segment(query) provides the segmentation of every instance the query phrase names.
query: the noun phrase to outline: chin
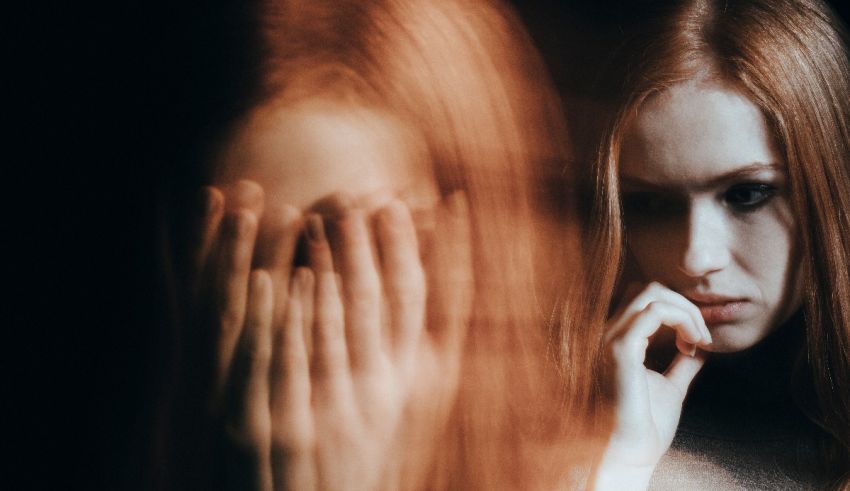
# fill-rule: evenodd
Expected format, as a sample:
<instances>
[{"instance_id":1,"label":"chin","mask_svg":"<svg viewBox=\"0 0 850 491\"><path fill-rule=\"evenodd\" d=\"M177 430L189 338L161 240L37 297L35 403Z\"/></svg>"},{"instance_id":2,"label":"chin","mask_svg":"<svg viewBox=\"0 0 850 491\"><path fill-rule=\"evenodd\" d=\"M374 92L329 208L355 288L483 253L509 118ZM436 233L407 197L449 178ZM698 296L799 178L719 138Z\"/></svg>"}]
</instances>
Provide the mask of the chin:
<instances>
[{"instance_id":1,"label":"chin","mask_svg":"<svg viewBox=\"0 0 850 491\"><path fill-rule=\"evenodd\" d=\"M706 347L702 348L705 352L720 353L733 353L743 351L753 347L761 341L765 337L767 333L749 326L744 326L732 324L721 324L714 326L708 326L712 336L713 343Z\"/></svg>"}]
</instances>

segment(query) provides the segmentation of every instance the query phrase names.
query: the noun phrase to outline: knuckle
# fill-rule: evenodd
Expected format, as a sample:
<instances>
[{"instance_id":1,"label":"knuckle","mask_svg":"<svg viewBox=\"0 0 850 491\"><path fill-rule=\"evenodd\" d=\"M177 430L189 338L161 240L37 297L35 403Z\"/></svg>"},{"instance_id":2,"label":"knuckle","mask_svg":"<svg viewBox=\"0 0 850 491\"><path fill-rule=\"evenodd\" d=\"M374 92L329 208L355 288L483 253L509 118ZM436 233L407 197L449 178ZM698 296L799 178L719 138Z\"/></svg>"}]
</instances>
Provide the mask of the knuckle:
<instances>
[{"instance_id":1,"label":"knuckle","mask_svg":"<svg viewBox=\"0 0 850 491\"><path fill-rule=\"evenodd\" d=\"M660 282L656 281L651 281L647 286L644 291L657 294L662 292L666 290L666 286L665 288Z\"/></svg>"},{"instance_id":2,"label":"knuckle","mask_svg":"<svg viewBox=\"0 0 850 491\"><path fill-rule=\"evenodd\" d=\"M651 316L656 317L662 314L664 310L664 306L660 302L654 301L650 301L644 309L644 313Z\"/></svg>"}]
</instances>

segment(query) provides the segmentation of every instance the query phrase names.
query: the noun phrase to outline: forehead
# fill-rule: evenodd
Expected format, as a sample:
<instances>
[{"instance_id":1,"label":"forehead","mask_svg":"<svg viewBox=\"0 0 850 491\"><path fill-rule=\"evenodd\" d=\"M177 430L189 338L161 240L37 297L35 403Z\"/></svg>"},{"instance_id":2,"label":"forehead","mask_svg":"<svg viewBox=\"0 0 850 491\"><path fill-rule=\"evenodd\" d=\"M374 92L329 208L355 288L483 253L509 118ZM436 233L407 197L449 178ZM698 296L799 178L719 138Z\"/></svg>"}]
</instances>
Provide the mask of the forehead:
<instances>
[{"instance_id":1,"label":"forehead","mask_svg":"<svg viewBox=\"0 0 850 491\"><path fill-rule=\"evenodd\" d=\"M620 167L620 175L667 183L686 184L712 178L755 163L774 164L780 161L763 114L757 106L739 91L728 85L719 83L687 82L672 87L652 96L639 107L623 133Z\"/></svg>"},{"instance_id":2,"label":"forehead","mask_svg":"<svg viewBox=\"0 0 850 491\"><path fill-rule=\"evenodd\" d=\"M344 191L354 196L365 197L379 193L403 191L431 179L424 143L412 129L387 113L367 108L331 101L314 100L292 105L261 108L248 117L234 132L231 141L223 155L217 180L224 181L246 178L255 180L265 187L267 198L307 209L317 201L335 192Z\"/></svg>"}]
</instances>

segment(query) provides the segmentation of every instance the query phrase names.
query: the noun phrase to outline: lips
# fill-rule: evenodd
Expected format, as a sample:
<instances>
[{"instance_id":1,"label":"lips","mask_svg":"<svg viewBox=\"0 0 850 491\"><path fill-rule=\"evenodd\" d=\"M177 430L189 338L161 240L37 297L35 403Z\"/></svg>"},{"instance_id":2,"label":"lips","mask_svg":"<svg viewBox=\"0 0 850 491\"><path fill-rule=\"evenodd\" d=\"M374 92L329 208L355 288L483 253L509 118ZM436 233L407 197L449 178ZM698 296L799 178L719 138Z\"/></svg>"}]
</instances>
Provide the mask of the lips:
<instances>
[{"instance_id":1,"label":"lips","mask_svg":"<svg viewBox=\"0 0 850 491\"><path fill-rule=\"evenodd\" d=\"M698 307L707 325L713 325L734 322L742 317L749 301L744 298L738 298L713 294L684 295Z\"/></svg>"}]
</instances>

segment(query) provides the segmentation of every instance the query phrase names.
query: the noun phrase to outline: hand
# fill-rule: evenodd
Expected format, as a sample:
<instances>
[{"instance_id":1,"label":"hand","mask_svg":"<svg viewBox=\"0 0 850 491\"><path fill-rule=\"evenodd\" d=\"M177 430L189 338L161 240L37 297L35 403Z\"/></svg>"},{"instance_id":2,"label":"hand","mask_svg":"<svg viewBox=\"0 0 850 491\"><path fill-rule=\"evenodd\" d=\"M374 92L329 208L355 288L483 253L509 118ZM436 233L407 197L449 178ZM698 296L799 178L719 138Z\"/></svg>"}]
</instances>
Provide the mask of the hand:
<instances>
[{"instance_id":1,"label":"hand","mask_svg":"<svg viewBox=\"0 0 850 491\"><path fill-rule=\"evenodd\" d=\"M323 219L315 215L308 220L307 235L310 266L290 275L296 242L304 223L293 208L264 209L262 191L255 183L243 182L228 190L208 189L210 204L197 250L197 304L213 342L212 373L208 399L225 457L224 465L207 468L226 474L217 483L233 489L328 489L421 487L429 461L452 406L457 387L460 347L471 307L472 286L469 229L464 200L456 196L437 211L435 236L441 238L428 253L432 293L426 302L425 279L410 213L401 203L394 203L376 213L374 229L380 260L375 262L365 216L361 210L349 209L329 222L335 239L331 246ZM264 219L255 251L260 216ZM268 269L251 270L252 261Z\"/></svg>"},{"instance_id":2,"label":"hand","mask_svg":"<svg viewBox=\"0 0 850 491\"><path fill-rule=\"evenodd\" d=\"M189 359L188 363L199 361L202 368L188 380L200 394L205 411L194 415L197 420L207 421L206 434L191 440L197 454L208 454L187 484L207 483L212 486L228 489L270 490L272 486L270 454L271 419L269 409L269 370L272 354L274 304L272 275L266 270L252 268L259 223L265 210L263 191L255 182L241 181L224 189L207 187L208 212L203 219L195 256L193 319L197 330L184 342L204 354ZM289 265L298 231L297 213L290 209L288 215L276 225L290 238ZM282 218L279 214L267 213L269 217ZM285 241L281 241L279 249L285 249Z\"/></svg>"},{"instance_id":3,"label":"hand","mask_svg":"<svg viewBox=\"0 0 850 491\"><path fill-rule=\"evenodd\" d=\"M638 489L647 485L655 467L672 442L679 420L684 399L690 384L704 363L704 355L695 346L711 344L711 337L698 308L681 295L657 283L652 283L617 312L609 322L606 331L606 361L612 380L614 411L614 427L607 447L598 466L596 484L596 489L621 488ZM663 374L646 368L644 364L650 337L664 325L675 330L678 353Z\"/></svg>"},{"instance_id":4,"label":"hand","mask_svg":"<svg viewBox=\"0 0 850 491\"><path fill-rule=\"evenodd\" d=\"M275 447L287 465L280 474L290 489L336 489L421 488L435 444L446 422L456 391L461 342L471 306L471 271L469 251L469 231L463 199L455 197L437 211L437 234L444 242L431 251L431 300L426 303L425 274L421 263L413 222L405 206L396 201L375 213L374 222L378 261L372 251L366 217L361 209L336 206L335 219L326 224L315 214L307 222L311 271L301 269L296 275L287 316L284 361L282 384L276 386L285 397L275 397L283 406ZM312 342L299 333L310 332L304 324L305 287L315 277L314 320Z\"/></svg>"}]
</instances>

